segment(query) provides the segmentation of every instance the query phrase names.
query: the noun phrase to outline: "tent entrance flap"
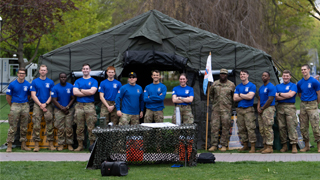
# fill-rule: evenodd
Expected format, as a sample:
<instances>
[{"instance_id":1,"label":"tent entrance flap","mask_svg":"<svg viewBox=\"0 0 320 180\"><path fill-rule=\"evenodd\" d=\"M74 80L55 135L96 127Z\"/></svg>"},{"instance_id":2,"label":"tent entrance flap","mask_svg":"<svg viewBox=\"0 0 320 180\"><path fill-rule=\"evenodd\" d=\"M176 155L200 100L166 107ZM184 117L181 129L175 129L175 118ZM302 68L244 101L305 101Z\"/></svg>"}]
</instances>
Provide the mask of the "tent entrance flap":
<instances>
[{"instance_id":1,"label":"tent entrance flap","mask_svg":"<svg viewBox=\"0 0 320 180\"><path fill-rule=\"evenodd\" d=\"M166 71L170 71L181 70L185 69L186 63L187 65L188 58L182 57L175 54L171 54L159 51L150 50L138 51L137 51L130 50L125 52L124 59L124 67L125 67L129 65L135 65L133 64L155 67L154 69L156 69Z\"/></svg>"}]
</instances>

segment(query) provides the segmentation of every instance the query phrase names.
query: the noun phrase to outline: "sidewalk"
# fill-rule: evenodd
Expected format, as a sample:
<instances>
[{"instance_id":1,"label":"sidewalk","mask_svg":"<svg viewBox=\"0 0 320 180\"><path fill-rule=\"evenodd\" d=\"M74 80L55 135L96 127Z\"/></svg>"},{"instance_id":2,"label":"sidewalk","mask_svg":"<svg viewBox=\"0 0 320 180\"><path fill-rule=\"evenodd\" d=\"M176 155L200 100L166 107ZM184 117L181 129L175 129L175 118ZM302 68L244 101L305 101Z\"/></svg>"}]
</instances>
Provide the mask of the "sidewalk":
<instances>
[{"instance_id":1,"label":"sidewalk","mask_svg":"<svg viewBox=\"0 0 320 180\"><path fill-rule=\"evenodd\" d=\"M320 153L300 153L296 154L284 153L262 154L258 153L253 154L243 153L214 153L216 158L216 162L230 162L249 161L268 162L273 161L278 162L282 161L283 162L308 161L320 161ZM42 152L36 153L31 152L25 153L8 153L2 152L4 153L0 153L0 161L88 161L90 157L90 153L40 153Z\"/></svg>"}]
</instances>

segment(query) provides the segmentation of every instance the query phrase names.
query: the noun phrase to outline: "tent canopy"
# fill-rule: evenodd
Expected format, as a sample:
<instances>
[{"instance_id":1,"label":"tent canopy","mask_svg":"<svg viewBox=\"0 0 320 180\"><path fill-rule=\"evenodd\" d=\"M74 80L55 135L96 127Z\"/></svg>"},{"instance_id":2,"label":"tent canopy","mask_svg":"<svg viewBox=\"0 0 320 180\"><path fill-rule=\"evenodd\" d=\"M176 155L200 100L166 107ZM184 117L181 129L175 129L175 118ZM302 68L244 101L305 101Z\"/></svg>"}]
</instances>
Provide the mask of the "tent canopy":
<instances>
[{"instance_id":1,"label":"tent canopy","mask_svg":"<svg viewBox=\"0 0 320 180\"><path fill-rule=\"evenodd\" d=\"M48 66L48 76L56 83L60 82L58 76L60 72L70 73L74 71L80 71L83 63L89 63L92 70L104 70L111 65L115 67L117 76L127 76L128 72L133 71L137 73L138 79L137 83L143 87L152 82L150 70L156 69L163 71L167 71L174 70L187 73L188 84L194 88L195 97L192 105L196 124L197 122L202 133L204 128L206 105L202 87L203 76L198 72L206 68L206 61L210 51L212 55L212 69L217 70L224 68L233 70L233 77L228 76L237 85L241 83L239 75L241 70L245 69L249 71L249 80L256 85L258 90L263 83L261 79L262 72L267 71L271 74L270 82L276 85L280 82L277 77L277 71L270 56L263 51L240 43L229 40L207 31L188 25L155 10L151 10L109 29L82 39L54 50L41 56L39 62Z\"/></svg>"}]
</instances>

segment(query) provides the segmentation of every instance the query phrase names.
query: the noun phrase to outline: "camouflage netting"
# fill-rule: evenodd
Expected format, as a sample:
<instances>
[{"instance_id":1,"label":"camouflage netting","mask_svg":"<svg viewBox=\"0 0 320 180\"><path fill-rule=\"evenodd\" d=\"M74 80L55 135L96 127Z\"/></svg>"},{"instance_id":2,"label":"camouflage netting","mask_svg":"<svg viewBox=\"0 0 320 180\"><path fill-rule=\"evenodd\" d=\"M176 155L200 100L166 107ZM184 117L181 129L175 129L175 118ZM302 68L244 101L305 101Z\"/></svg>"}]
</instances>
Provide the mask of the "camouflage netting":
<instances>
[{"instance_id":1,"label":"camouflage netting","mask_svg":"<svg viewBox=\"0 0 320 180\"><path fill-rule=\"evenodd\" d=\"M191 124L189 125L185 125L172 127L154 128L146 127L141 125L115 126L108 128L96 128L92 131L98 138L91 157L93 164L91 168L100 170L102 161L125 161L129 164L144 164L167 163L184 163L187 155L187 164L190 166L195 166L197 158L197 146L196 148L197 140L197 124Z\"/></svg>"}]
</instances>

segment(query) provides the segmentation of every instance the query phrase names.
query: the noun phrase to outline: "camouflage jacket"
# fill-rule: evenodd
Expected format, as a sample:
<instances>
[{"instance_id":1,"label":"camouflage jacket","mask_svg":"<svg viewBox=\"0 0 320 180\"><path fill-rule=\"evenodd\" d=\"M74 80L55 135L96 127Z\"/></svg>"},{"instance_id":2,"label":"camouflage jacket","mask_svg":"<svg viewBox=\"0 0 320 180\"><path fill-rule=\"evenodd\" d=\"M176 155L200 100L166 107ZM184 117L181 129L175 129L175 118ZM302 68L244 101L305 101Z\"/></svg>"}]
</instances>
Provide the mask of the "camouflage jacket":
<instances>
[{"instance_id":1,"label":"camouflage jacket","mask_svg":"<svg viewBox=\"0 0 320 180\"><path fill-rule=\"evenodd\" d=\"M210 99L212 103L212 110L221 111L231 111L231 110L233 103L233 95L235 90L235 86L234 83L229 80L228 79L226 83L221 83L220 80L217 80L211 85L209 95L210 95Z\"/></svg>"}]
</instances>

